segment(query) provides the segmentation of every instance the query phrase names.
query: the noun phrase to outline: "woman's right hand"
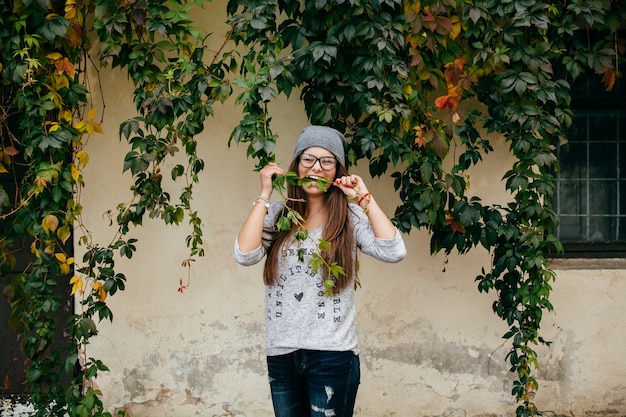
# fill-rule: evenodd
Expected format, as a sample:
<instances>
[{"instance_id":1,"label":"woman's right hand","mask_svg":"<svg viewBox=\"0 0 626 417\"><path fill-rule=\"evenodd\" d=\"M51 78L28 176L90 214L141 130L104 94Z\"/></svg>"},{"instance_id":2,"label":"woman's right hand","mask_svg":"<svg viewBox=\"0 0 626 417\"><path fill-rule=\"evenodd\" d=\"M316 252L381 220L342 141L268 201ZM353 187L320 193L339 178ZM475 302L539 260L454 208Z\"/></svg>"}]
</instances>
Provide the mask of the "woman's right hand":
<instances>
[{"instance_id":1,"label":"woman's right hand","mask_svg":"<svg viewBox=\"0 0 626 417\"><path fill-rule=\"evenodd\" d=\"M261 188L260 195L261 195L269 199L271 195L273 190L273 186L272 181L275 176L281 175L285 173L283 169L279 167L276 163L270 162L260 170L260 176Z\"/></svg>"}]
</instances>

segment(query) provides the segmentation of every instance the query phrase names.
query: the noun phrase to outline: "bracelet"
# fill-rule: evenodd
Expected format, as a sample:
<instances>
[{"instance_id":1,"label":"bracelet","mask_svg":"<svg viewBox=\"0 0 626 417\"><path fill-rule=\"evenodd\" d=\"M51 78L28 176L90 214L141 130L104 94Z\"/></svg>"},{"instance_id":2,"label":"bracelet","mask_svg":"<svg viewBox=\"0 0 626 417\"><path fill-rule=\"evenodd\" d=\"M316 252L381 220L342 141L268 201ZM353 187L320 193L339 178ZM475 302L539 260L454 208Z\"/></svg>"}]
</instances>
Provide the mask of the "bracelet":
<instances>
[{"instance_id":1,"label":"bracelet","mask_svg":"<svg viewBox=\"0 0 626 417\"><path fill-rule=\"evenodd\" d=\"M267 210L268 208L269 210L270 202L269 198L259 195L258 195L253 202L253 206L257 204L258 203L263 202Z\"/></svg>"},{"instance_id":2,"label":"bracelet","mask_svg":"<svg viewBox=\"0 0 626 417\"><path fill-rule=\"evenodd\" d=\"M357 204L360 206L361 202L365 199L367 198L367 202L369 203L371 197L371 194L368 192L366 193L360 197ZM368 198L369 196L370 198Z\"/></svg>"}]
</instances>

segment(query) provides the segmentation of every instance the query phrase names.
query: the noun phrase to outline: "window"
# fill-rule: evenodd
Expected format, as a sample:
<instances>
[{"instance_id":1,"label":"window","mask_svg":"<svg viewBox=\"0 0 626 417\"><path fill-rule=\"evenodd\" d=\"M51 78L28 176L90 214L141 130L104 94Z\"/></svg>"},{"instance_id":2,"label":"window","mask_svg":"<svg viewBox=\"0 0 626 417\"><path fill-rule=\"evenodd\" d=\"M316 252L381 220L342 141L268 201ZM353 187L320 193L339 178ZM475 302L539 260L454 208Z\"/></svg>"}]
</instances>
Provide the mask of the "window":
<instances>
[{"instance_id":1,"label":"window","mask_svg":"<svg viewBox=\"0 0 626 417\"><path fill-rule=\"evenodd\" d=\"M623 81L617 83L612 91L606 92L597 75L585 79L573 86L572 94L573 122L568 134L568 144L557 151L562 174L556 180L556 189L553 204L560 221L557 234L565 248L565 257L626 257L626 89Z\"/></svg>"}]
</instances>

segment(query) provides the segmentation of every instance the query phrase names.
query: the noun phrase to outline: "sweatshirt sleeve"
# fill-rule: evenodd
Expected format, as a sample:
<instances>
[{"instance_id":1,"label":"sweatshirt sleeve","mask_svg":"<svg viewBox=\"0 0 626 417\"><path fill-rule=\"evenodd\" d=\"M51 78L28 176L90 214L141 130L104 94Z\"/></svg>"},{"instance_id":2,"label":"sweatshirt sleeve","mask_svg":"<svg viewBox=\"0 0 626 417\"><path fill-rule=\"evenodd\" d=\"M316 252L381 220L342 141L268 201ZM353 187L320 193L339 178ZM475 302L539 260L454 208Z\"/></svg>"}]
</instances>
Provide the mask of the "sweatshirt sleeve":
<instances>
[{"instance_id":1,"label":"sweatshirt sleeve","mask_svg":"<svg viewBox=\"0 0 626 417\"><path fill-rule=\"evenodd\" d=\"M395 263L400 261L406 257L406 248L401 234L397 228L395 236L390 239L377 238L374 234L372 227L368 218L360 206L354 204L350 204L352 214L353 226L356 238L357 246L363 253L383 262Z\"/></svg>"},{"instance_id":2,"label":"sweatshirt sleeve","mask_svg":"<svg viewBox=\"0 0 626 417\"><path fill-rule=\"evenodd\" d=\"M241 252L237 238L235 239L234 248L234 257L236 262L244 266L251 266L261 261L264 257L270 244L271 244L275 236L276 230L276 222L282 210L283 204L284 203L272 202L264 219L264 225L262 235L262 241L258 248L246 253Z\"/></svg>"}]
</instances>

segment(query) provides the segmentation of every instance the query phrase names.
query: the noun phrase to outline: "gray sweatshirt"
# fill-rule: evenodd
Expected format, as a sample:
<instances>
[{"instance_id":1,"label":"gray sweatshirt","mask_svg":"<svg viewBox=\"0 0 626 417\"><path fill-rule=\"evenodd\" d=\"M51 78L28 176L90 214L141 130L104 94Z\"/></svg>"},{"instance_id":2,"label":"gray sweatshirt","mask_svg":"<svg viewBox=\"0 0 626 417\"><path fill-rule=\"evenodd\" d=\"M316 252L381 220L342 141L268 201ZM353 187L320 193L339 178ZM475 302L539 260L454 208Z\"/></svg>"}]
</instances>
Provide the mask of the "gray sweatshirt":
<instances>
[{"instance_id":1,"label":"gray sweatshirt","mask_svg":"<svg viewBox=\"0 0 626 417\"><path fill-rule=\"evenodd\" d=\"M321 238L322 227L309 232L309 239L302 241L292 240L282 252L278 259L279 285L266 286L265 293L266 337L266 355L273 356L287 354L299 349L331 351L348 351L359 352L354 322L355 318L354 285L352 284L330 296L324 294L322 269L313 274L308 261L317 249L316 243ZM355 258L357 246L363 253L385 262L398 262L406 256L406 248L398 229L393 239L381 239L375 237L367 216L357 204L350 203L349 221L352 222L356 246L354 250ZM275 225L284 203L271 203L270 207L264 221L263 243L256 249L247 253L241 253L237 240L235 243L234 252L235 260L240 264L246 266L256 264L265 256L272 234L276 229ZM300 261L298 255L298 249L304 249L304 260Z\"/></svg>"}]
</instances>

